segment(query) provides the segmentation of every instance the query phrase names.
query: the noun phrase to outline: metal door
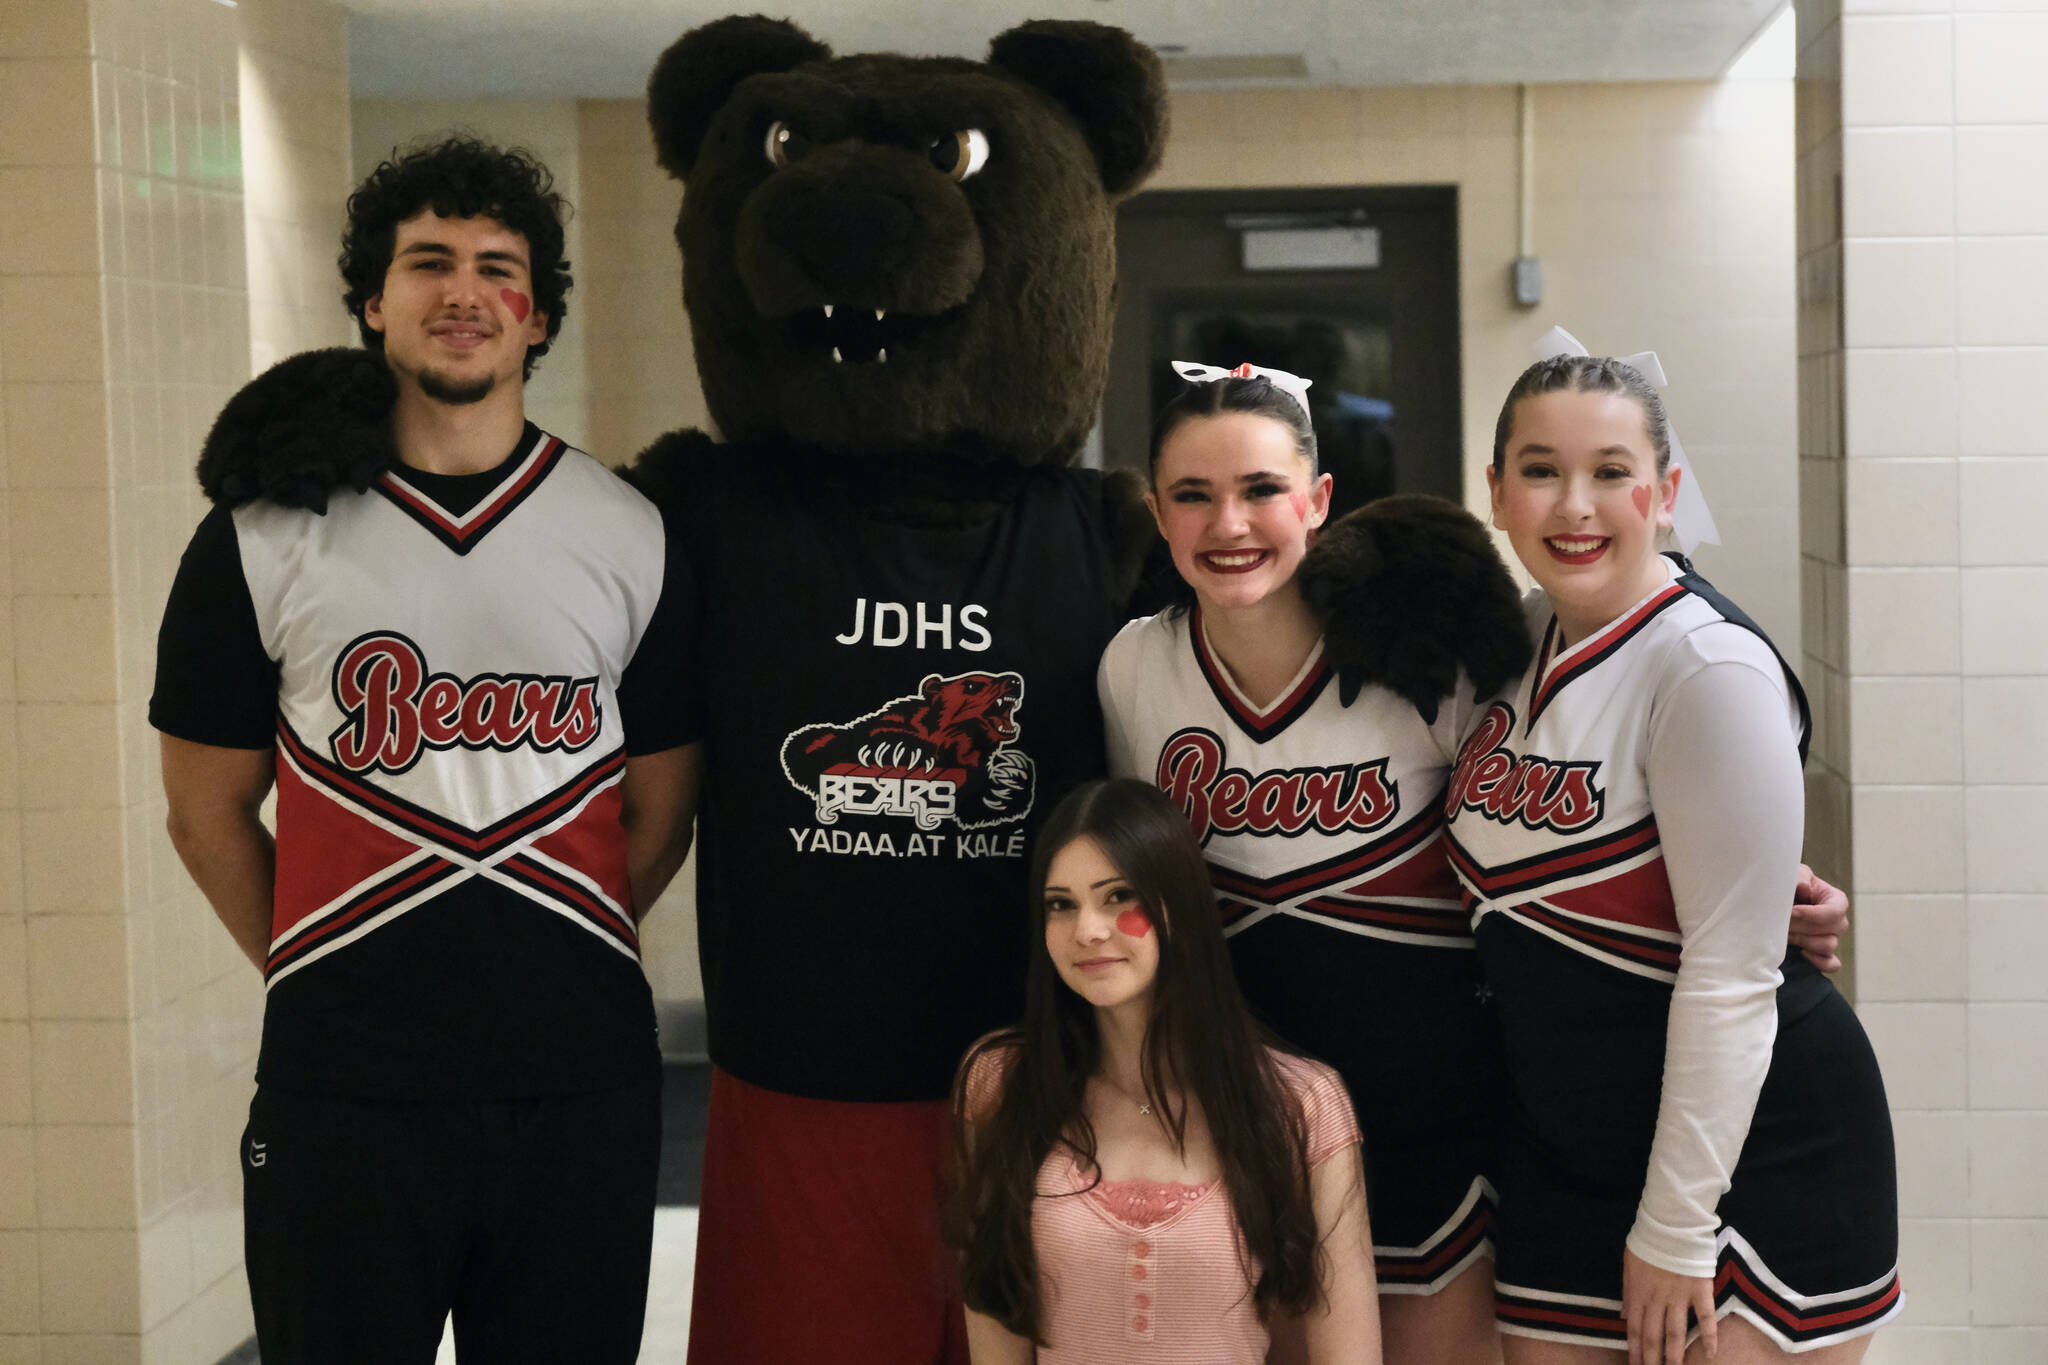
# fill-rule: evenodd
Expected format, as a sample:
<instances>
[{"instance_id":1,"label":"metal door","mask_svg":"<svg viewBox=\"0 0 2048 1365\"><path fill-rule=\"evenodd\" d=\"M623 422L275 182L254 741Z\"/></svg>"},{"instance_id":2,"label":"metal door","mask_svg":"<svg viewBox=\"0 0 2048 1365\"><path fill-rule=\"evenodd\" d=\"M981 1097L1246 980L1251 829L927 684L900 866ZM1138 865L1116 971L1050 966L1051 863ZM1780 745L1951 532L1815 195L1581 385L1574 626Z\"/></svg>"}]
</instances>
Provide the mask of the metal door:
<instances>
[{"instance_id":1,"label":"metal door","mask_svg":"<svg viewBox=\"0 0 2048 1365\"><path fill-rule=\"evenodd\" d=\"M1292 371L1314 380L1310 401L1324 468L1335 476L1335 503L1340 512L1396 490L1462 497L1456 196L1453 186L1238 191L1164 191L1139 195L1121 208L1118 232L1120 296L1102 437L1105 463L1143 468L1153 414L1179 387L1166 362L1181 359L1231 366L1246 361ZM1336 266L1317 244L1330 238L1351 260Z\"/></svg>"}]
</instances>

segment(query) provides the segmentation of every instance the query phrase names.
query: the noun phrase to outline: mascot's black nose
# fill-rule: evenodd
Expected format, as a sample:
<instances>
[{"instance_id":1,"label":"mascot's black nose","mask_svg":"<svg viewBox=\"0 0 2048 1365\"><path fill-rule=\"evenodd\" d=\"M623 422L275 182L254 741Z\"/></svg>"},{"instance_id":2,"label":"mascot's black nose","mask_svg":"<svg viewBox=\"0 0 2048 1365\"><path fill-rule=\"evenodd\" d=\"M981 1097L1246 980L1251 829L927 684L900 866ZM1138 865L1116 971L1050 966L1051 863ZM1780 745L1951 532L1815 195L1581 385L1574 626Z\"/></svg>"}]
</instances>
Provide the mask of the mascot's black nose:
<instances>
[{"instance_id":1,"label":"mascot's black nose","mask_svg":"<svg viewBox=\"0 0 2048 1365\"><path fill-rule=\"evenodd\" d=\"M848 291L873 278L910 234L914 223L911 207L895 196L881 193L818 190L794 195L778 206L769 228L769 235L801 264L819 286L829 293Z\"/></svg>"}]
</instances>

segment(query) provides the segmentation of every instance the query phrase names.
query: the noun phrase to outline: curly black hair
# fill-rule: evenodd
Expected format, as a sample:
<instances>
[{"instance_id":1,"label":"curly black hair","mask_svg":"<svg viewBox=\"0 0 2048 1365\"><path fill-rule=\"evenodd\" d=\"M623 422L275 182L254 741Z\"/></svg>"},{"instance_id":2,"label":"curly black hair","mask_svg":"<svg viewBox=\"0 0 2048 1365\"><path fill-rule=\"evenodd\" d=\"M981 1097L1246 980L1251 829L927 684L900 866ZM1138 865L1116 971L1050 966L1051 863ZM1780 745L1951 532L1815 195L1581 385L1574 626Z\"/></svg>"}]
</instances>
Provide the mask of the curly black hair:
<instances>
[{"instance_id":1,"label":"curly black hair","mask_svg":"<svg viewBox=\"0 0 2048 1365\"><path fill-rule=\"evenodd\" d=\"M367 325L364 315L367 302L383 291L399 224L428 208L444 217L487 217L526 238L536 306L547 318L546 338L526 351L524 374L528 378L560 329L566 315L566 296L573 283L565 251L563 220L570 210L564 198L554 191L552 175L536 156L522 148L503 149L469 137L457 136L399 152L379 165L350 198L338 265L345 284L344 300L368 349L381 351L384 337Z\"/></svg>"}]
</instances>

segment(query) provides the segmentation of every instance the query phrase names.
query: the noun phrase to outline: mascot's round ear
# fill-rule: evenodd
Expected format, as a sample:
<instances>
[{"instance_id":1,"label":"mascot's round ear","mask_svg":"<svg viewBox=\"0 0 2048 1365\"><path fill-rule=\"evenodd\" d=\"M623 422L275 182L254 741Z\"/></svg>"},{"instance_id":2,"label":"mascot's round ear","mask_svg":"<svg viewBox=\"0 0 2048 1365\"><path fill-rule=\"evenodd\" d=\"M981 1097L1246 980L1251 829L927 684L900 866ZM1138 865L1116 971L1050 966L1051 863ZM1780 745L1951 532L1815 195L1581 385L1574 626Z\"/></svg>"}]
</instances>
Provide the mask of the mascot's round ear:
<instances>
[{"instance_id":1,"label":"mascot's round ear","mask_svg":"<svg viewBox=\"0 0 2048 1365\"><path fill-rule=\"evenodd\" d=\"M994 38L988 60L992 66L1049 94L1075 117L1094 154L1105 189L1114 197L1132 191L1157 168L1164 149L1167 125L1166 86L1157 55L1120 29L1090 21L1029 21Z\"/></svg>"},{"instance_id":2,"label":"mascot's round ear","mask_svg":"<svg viewBox=\"0 0 2048 1365\"><path fill-rule=\"evenodd\" d=\"M678 179L686 178L694 164L703 138L716 114L742 79L755 74L784 71L831 56L830 49L789 22L757 15L725 17L687 32L667 49L654 68L648 83L648 113L660 164Z\"/></svg>"}]
</instances>

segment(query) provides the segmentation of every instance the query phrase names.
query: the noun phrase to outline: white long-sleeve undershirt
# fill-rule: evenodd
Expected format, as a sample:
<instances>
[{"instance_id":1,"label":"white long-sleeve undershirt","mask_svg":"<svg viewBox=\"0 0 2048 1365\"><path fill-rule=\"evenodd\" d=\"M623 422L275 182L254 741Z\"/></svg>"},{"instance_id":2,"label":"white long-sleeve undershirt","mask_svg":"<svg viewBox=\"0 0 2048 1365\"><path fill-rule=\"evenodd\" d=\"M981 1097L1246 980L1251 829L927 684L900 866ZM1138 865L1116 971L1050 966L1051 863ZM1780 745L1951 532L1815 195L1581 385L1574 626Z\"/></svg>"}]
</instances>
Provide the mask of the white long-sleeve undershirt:
<instances>
[{"instance_id":1,"label":"white long-sleeve undershirt","mask_svg":"<svg viewBox=\"0 0 2048 1365\"><path fill-rule=\"evenodd\" d=\"M1803 834L1804 793L1797 747L1797 716L1777 661L1757 637L1739 626L1717 624L1692 633L1676 650L1652 715L1647 779L1683 946L1670 1008L1662 1093L1647 1181L1627 1247L1643 1260L1673 1273L1707 1277L1715 1272L1717 1203L1728 1188L1771 1060L1777 1025L1776 997Z\"/></svg>"}]
</instances>

